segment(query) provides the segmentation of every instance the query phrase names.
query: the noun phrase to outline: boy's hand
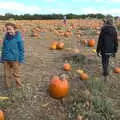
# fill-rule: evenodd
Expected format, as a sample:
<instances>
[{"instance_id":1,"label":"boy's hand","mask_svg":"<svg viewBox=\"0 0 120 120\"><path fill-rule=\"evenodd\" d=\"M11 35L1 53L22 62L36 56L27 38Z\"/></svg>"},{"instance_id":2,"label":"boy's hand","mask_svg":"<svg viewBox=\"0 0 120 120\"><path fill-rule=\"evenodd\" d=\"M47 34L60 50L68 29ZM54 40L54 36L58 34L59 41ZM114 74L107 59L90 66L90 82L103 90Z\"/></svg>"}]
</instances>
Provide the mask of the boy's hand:
<instances>
[{"instance_id":1,"label":"boy's hand","mask_svg":"<svg viewBox=\"0 0 120 120\"><path fill-rule=\"evenodd\" d=\"M100 57L101 56L99 52L97 52L97 56Z\"/></svg>"},{"instance_id":2,"label":"boy's hand","mask_svg":"<svg viewBox=\"0 0 120 120\"><path fill-rule=\"evenodd\" d=\"M116 57L116 54L114 53L113 52L112 57Z\"/></svg>"}]
</instances>

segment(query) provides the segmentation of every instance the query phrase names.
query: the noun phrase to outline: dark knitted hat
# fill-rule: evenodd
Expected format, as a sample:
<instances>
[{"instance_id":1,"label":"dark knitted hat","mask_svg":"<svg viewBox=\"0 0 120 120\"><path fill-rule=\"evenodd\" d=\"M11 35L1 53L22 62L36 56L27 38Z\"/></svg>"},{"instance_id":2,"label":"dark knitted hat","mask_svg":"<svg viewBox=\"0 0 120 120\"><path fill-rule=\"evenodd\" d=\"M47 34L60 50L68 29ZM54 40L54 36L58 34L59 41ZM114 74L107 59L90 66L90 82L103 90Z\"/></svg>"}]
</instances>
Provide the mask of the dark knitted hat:
<instances>
[{"instance_id":1,"label":"dark knitted hat","mask_svg":"<svg viewBox=\"0 0 120 120\"><path fill-rule=\"evenodd\" d=\"M108 24L112 25L113 23L113 19L111 18L107 18L106 20L106 24Z\"/></svg>"},{"instance_id":2,"label":"dark knitted hat","mask_svg":"<svg viewBox=\"0 0 120 120\"><path fill-rule=\"evenodd\" d=\"M106 16L107 17L103 20L105 20L105 24L109 24L112 25L113 24L113 20L112 16L108 16L110 15Z\"/></svg>"}]
</instances>

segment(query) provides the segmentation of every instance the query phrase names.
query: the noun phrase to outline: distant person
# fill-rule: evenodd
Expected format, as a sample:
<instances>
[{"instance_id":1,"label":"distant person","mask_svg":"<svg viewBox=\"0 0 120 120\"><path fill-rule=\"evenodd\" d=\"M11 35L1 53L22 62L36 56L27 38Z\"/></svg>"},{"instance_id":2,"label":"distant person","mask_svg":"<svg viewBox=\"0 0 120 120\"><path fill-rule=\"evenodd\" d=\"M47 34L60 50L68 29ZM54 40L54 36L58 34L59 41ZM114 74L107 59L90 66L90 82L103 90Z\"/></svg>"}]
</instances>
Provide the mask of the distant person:
<instances>
[{"instance_id":1,"label":"distant person","mask_svg":"<svg viewBox=\"0 0 120 120\"><path fill-rule=\"evenodd\" d=\"M109 63L109 59L112 55L114 58L116 54L118 49L118 44L117 33L116 29L113 25L113 19L111 18L106 18L108 19L104 20L104 24L102 28L101 29L101 30L98 41L97 46L97 55L99 56L101 55L102 60L103 72L104 80L107 80L107 76L109 75L109 69L108 71Z\"/></svg>"},{"instance_id":2,"label":"distant person","mask_svg":"<svg viewBox=\"0 0 120 120\"><path fill-rule=\"evenodd\" d=\"M63 21L63 22L66 26L67 22L67 18L68 17L64 16Z\"/></svg>"},{"instance_id":3,"label":"distant person","mask_svg":"<svg viewBox=\"0 0 120 120\"><path fill-rule=\"evenodd\" d=\"M16 82L16 87L18 87L18 88L22 86L20 78L21 77L20 72L20 66L22 62L23 64L24 60L24 48L23 41L21 35L21 33L16 29L16 25L12 23L7 23L5 26L5 34L3 42L2 53L1 57L3 65L4 65L4 76L7 89L8 88L12 87L11 86L11 82L13 78Z\"/></svg>"}]
</instances>

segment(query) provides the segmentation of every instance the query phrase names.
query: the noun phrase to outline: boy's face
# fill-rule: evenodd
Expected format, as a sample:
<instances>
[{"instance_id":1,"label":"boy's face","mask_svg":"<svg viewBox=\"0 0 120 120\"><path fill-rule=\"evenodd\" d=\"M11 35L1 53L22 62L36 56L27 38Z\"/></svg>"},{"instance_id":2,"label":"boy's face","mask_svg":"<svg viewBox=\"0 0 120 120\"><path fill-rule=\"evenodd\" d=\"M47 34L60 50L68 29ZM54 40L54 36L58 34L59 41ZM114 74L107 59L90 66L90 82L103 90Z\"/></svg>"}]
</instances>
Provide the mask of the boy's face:
<instances>
[{"instance_id":1,"label":"boy's face","mask_svg":"<svg viewBox=\"0 0 120 120\"><path fill-rule=\"evenodd\" d=\"M15 31L16 32L14 27L12 26L7 26L6 29L8 34L11 35L15 35Z\"/></svg>"}]
</instances>

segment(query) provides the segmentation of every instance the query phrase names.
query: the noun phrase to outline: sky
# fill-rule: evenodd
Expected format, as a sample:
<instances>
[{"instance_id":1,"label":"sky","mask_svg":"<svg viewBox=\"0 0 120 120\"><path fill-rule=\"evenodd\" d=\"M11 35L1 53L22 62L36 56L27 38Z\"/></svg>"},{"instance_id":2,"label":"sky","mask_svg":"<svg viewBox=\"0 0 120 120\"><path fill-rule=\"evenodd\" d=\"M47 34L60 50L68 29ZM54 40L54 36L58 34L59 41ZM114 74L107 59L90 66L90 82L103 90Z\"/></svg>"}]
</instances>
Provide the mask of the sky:
<instances>
[{"instance_id":1,"label":"sky","mask_svg":"<svg viewBox=\"0 0 120 120\"><path fill-rule=\"evenodd\" d=\"M120 0L0 0L0 14L3 15L6 13L19 14L53 14L53 13L60 14L66 14L70 13L77 14L82 14L97 13L101 13L105 15L110 14L114 16L120 16Z\"/></svg>"}]
</instances>

